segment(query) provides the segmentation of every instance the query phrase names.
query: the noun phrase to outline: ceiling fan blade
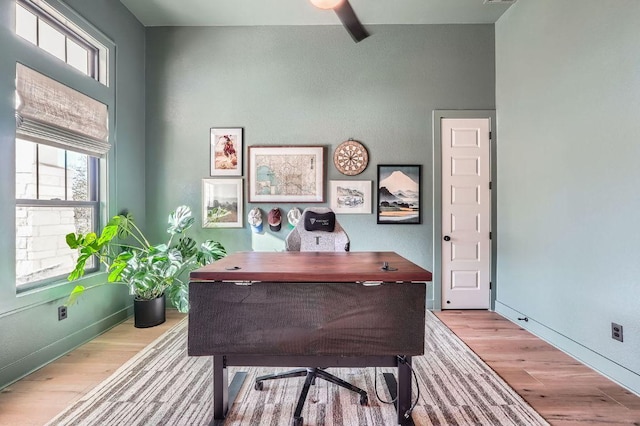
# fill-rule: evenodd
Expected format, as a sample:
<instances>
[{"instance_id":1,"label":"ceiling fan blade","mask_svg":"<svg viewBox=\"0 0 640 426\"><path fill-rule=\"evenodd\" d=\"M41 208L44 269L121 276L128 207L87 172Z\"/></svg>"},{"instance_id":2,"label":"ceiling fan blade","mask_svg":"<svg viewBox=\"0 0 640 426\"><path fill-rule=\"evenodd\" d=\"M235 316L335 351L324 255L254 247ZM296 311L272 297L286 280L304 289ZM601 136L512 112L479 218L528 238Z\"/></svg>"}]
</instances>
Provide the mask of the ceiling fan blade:
<instances>
[{"instance_id":1,"label":"ceiling fan blade","mask_svg":"<svg viewBox=\"0 0 640 426\"><path fill-rule=\"evenodd\" d=\"M334 10L345 28L346 28L356 43L368 37L369 34L357 17L348 0L344 0L340 5L334 8Z\"/></svg>"}]
</instances>

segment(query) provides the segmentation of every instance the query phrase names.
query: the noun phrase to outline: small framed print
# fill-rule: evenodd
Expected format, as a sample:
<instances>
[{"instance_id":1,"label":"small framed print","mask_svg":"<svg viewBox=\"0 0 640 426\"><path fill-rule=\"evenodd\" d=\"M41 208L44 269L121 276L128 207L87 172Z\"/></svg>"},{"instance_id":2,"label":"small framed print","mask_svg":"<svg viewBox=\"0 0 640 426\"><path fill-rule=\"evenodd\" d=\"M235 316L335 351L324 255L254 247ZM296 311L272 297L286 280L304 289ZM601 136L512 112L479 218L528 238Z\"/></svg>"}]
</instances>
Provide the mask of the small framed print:
<instances>
[{"instance_id":1,"label":"small framed print","mask_svg":"<svg viewBox=\"0 0 640 426\"><path fill-rule=\"evenodd\" d=\"M378 173L377 224L421 224L421 165L378 165Z\"/></svg>"},{"instance_id":2,"label":"small framed print","mask_svg":"<svg viewBox=\"0 0 640 426\"><path fill-rule=\"evenodd\" d=\"M203 179L202 190L202 223L204 228L243 228L243 178L236 179Z\"/></svg>"},{"instance_id":3,"label":"small framed print","mask_svg":"<svg viewBox=\"0 0 640 426\"><path fill-rule=\"evenodd\" d=\"M242 176L243 150L243 128L210 128L210 176Z\"/></svg>"},{"instance_id":4,"label":"small framed print","mask_svg":"<svg viewBox=\"0 0 640 426\"><path fill-rule=\"evenodd\" d=\"M332 180L330 183L330 205L333 211L337 214L371 214L372 210L372 182L364 180Z\"/></svg>"}]
</instances>

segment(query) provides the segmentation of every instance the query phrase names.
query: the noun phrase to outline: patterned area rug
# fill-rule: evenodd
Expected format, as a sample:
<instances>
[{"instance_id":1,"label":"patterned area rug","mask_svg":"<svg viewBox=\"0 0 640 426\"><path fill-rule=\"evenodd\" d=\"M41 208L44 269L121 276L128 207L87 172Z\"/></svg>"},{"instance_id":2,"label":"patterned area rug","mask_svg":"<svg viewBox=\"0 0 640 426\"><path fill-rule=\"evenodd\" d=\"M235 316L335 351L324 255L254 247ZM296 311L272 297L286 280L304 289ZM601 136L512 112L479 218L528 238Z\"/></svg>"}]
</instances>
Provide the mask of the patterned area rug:
<instances>
[{"instance_id":1,"label":"patterned area rug","mask_svg":"<svg viewBox=\"0 0 640 426\"><path fill-rule=\"evenodd\" d=\"M212 417L211 358L187 356L187 322L186 318L152 343L92 391L56 417L47 425L207 425ZM412 415L415 425L545 425L549 424L431 313L427 311L425 355L413 358L413 368L417 374L420 396ZM386 401L391 399L381 374L396 370L388 368L327 369L328 371L369 392L369 404L361 407L356 394L319 379L311 389L302 414L305 425L391 426L397 424L393 405L381 402L375 395ZM229 381L236 371L247 371L247 377L223 425L290 425L295 405L305 378L283 379L265 382L263 391L254 391L253 380L256 376L275 372L274 368L237 368L229 368ZM417 398L417 390L414 382L413 398Z\"/></svg>"}]
</instances>

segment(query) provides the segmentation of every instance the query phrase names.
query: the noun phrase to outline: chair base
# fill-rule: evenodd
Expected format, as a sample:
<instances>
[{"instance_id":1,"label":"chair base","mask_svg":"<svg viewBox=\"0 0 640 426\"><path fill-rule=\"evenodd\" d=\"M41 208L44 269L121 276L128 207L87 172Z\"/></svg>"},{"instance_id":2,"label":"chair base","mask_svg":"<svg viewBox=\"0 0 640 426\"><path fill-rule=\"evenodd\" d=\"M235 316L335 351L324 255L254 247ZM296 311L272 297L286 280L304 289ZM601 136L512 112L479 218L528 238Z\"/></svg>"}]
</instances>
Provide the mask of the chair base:
<instances>
[{"instance_id":1,"label":"chair base","mask_svg":"<svg viewBox=\"0 0 640 426\"><path fill-rule=\"evenodd\" d=\"M302 426L303 422L301 414L310 386L315 383L315 378L320 378L357 393L361 396L359 400L360 405L368 405L368 397L367 392L327 372L320 368L315 367L311 368L303 368L280 373L271 374L257 377L254 386L256 390L263 390L263 381L284 378L298 377L307 376L297 403L292 422L292 426Z\"/></svg>"}]
</instances>

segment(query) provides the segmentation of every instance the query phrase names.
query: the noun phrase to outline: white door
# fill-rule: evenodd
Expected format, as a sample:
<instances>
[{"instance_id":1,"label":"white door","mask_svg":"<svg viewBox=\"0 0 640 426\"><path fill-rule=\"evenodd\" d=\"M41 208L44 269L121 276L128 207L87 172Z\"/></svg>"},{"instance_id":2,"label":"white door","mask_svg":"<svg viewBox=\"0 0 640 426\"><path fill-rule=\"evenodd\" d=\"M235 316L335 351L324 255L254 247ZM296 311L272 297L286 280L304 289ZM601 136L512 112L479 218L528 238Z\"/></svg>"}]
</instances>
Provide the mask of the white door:
<instances>
[{"instance_id":1,"label":"white door","mask_svg":"<svg viewBox=\"0 0 640 426\"><path fill-rule=\"evenodd\" d=\"M491 173L490 156L490 119L441 119L442 172L442 309L488 309L490 305L490 252L491 200L490 177Z\"/></svg>"}]
</instances>

